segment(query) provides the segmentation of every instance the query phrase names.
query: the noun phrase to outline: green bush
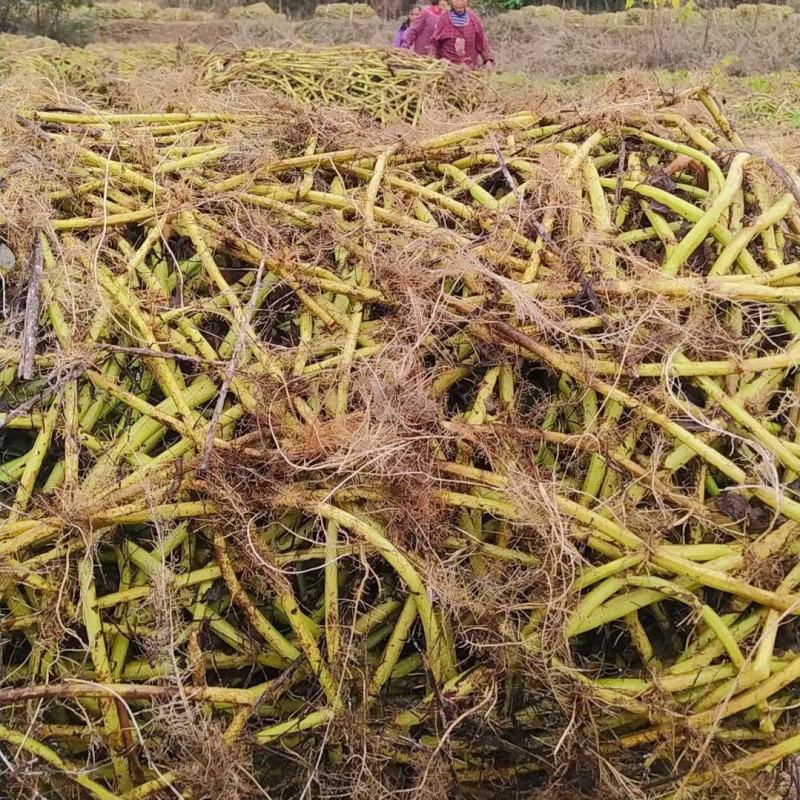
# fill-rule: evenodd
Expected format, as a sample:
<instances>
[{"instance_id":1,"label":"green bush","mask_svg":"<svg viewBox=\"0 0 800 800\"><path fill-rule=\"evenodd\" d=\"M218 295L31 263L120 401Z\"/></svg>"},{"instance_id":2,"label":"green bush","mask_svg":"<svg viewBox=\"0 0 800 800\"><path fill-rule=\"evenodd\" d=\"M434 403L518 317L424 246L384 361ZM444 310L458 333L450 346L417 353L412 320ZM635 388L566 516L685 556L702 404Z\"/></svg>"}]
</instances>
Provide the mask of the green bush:
<instances>
[{"instance_id":1,"label":"green bush","mask_svg":"<svg viewBox=\"0 0 800 800\"><path fill-rule=\"evenodd\" d=\"M70 9L80 4L83 0L0 0L0 32L46 35L50 36L57 33L64 21Z\"/></svg>"}]
</instances>

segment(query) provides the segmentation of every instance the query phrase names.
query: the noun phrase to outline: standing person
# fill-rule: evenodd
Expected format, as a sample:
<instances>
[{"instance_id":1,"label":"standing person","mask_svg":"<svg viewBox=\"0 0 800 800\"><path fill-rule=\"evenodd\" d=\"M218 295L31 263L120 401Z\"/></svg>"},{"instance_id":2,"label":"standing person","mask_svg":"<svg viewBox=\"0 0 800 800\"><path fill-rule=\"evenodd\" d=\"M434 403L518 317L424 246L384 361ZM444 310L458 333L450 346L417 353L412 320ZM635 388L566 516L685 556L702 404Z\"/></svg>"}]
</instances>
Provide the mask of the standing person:
<instances>
[{"instance_id":1,"label":"standing person","mask_svg":"<svg viewBox=\"0 0 800 800\"><path fill-rule=\"evenodd\" d=\"M402 22L398 31L394 39L393 46L397 48L401 48L404 47L406 36L410 26L422 13L422 8L418 5L414 5L410 10L407 18Z\"/></svg>"},{"instance_id":2,"label":"standing person","mask_svg":"<svg viewBox=\"0 0 800 800\"><path fill-rule=\"evenodd\" d=\"M421 13L409 26L405 34L403 47L413 50L419 55L428 56L434 55L431 40L432 36L440 19L443 15L447 7L445 0L431 0L430 4L424 7Z\"/></svg>"},{"instance_id":3,"label":"standing person","mask_svg":"<svg viewBox=\"0 0 800 800\"><path fill-rule=\"evenodd\" d=\"M452 0L449 12L441 15L431 38L432 51L436 57L445 59L453 63L475 68L493 63L493 55L485 34L482 23L478 15L468 9L468 0Z\"/></svg>"}]
</instances>

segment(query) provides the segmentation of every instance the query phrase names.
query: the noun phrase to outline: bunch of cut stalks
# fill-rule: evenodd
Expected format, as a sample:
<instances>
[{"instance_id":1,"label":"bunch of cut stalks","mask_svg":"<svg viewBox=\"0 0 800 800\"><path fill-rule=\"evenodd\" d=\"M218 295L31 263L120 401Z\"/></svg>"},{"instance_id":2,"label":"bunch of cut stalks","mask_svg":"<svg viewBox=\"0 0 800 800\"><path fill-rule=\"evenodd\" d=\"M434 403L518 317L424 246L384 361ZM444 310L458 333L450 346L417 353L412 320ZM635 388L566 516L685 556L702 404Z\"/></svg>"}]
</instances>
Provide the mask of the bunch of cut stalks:
<instances>
[{"instance_id":1,"label":"bunch of cut stalks","mask_svg":"<svg viewBox=\"0 0 800 800\"><path fill-rule=\"evenodd\" d=\"M21 80L30 75L43 79L60 89L67 89L72 95L72 102L78 99L91 106L108 106L117 110L121 103L121 89L126 94L135 94L138 83L155 82L167 73L201 69L209 50L199 45L181 43L176 46L140 43L135 46L96 43L83 47L70 47L47 39L41 40L7 35L0 43L3 53L2 73L13 79Z\"/></svg>"},{"instance_id":2,"label":"bunch of cut stalks","mask_svg":"<svg viewBox=\"0 0 800 800\"><path fill-rule=\"evenodd\" d=\"M0 748L8 795L140 800L151 798L348 796L485 797L591 796L678 797L780 796L782 760L800 750L797 706L800 521L800 315L800 197L795 170L745 147L710 94L699 90L654 107L630 102L597 113L507 116L430 136L417 132L345 148L315 134L259 151L275 123L268 114L26 112L4 122L0 380Z\"/></svg>"},{"instance_id":3,"label":"bunch of cut stalks","mask_svg":"<svg viewBox=\"0 0 800 800\"><path fill-rule=\"evenodd\" d=\"M201 82L208 89L220 89L235 83L243 83L276 91L310 106L339 105L357 109L384 124L399 120L417 125L427 111L435 108L441 113L471 112L490 101L491 92L485 74L451 65L445 61L421 57L408 50L346 46L312 50L289 50L257 49L238 51L231 55L211 55L204 66ZM332 8L341 4L317 7Z\"/></svg>"},{"instance_id":4,"label":"bunch of cut stalks","mask_svg":"<svg viewBox=\"0 0 800 800\"><path fill-rule=\"evenodd\" d=\"M269 90L315 109L322 106L351 108L382 124L405 122L417 125L434 111L440 116L472 112L498 103L485 73L452 66L446 61L424 58L406 50L345 46L316 49L271 49L259 48L213 53L198 44L114 46L101 42L84 48L70 47L46 40L44 44L28 45L23 37L7 37L3 44L6 55L3 65L4 74L20 76L30 72L93 102L91 106L123 111L120 96L136 95L139 84L155 83L180 69L189 72L198 92L224 92L231 87Z\"/></svg>"}]
</instances>

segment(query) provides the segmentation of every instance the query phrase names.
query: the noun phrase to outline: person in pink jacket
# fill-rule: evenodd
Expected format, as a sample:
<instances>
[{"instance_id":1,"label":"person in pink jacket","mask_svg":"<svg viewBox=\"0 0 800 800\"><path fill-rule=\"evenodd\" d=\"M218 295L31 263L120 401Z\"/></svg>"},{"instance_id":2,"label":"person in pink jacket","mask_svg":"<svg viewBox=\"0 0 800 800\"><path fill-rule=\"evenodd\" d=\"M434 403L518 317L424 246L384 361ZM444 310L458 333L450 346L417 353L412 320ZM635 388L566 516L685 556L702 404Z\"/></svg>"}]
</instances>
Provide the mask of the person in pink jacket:
<instances>
[{"instance_id":1,"label":"person in pink jacket","mask_svg":"<svg viewBox=\"0 0 800 800\"><path fill-rule=\"evenodd\" d=\"M445 0L431 0L430 4L424 7L421 14L411 23L405 33L404 40L402 46L415 52L419 55L428 56L434 55L431 41L433 34L440 19L448 7Z\"/></svg>"},{"instance_id":2,"label":"person in pink jacket","mask_svg":"<svg viewBox=\"0 0 800 800\"><path fill-rule=\"evenodd\" d=\"M395 36L393 43L393 47L400 48L404 47L405 42L408 31L411 25L422 13L422 7L418 5L413 5L409 11L407 19L402 22L398 31Z\"/></svg>"},{"instance_id":3,"label":"person in pink jacket","mask_svg":"<svg viewBox=\"0 0 800 800\"><path fill-rule=\"evenodd\" d=\"M431 37L431 54L438 58L445 59L452 63L475 68L493 63L493 56L480 19L474 12L468 9L468 0L451 0L451 9L439 16L436 27Z\"/></svg>"}]
</instances>

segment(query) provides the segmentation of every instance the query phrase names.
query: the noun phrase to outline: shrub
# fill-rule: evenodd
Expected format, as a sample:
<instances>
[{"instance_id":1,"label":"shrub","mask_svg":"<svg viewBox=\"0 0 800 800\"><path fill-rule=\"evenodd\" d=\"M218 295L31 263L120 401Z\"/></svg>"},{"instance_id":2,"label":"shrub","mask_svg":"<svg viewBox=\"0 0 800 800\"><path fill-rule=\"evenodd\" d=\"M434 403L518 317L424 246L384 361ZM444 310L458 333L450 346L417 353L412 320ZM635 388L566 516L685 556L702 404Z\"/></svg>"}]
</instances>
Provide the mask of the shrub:
<instances>
[{"instance_id":1,"label":"shrub","mask_svg":"<svg viewBox=\"0 0 800 800\"><path fill-rule=\"evenodd\" d=\"M59 29L70 8L80 4L81 0L0 0L0 31L16 33L31 33L41 35L52 35Z\"/></svg>"}]
</instances>

